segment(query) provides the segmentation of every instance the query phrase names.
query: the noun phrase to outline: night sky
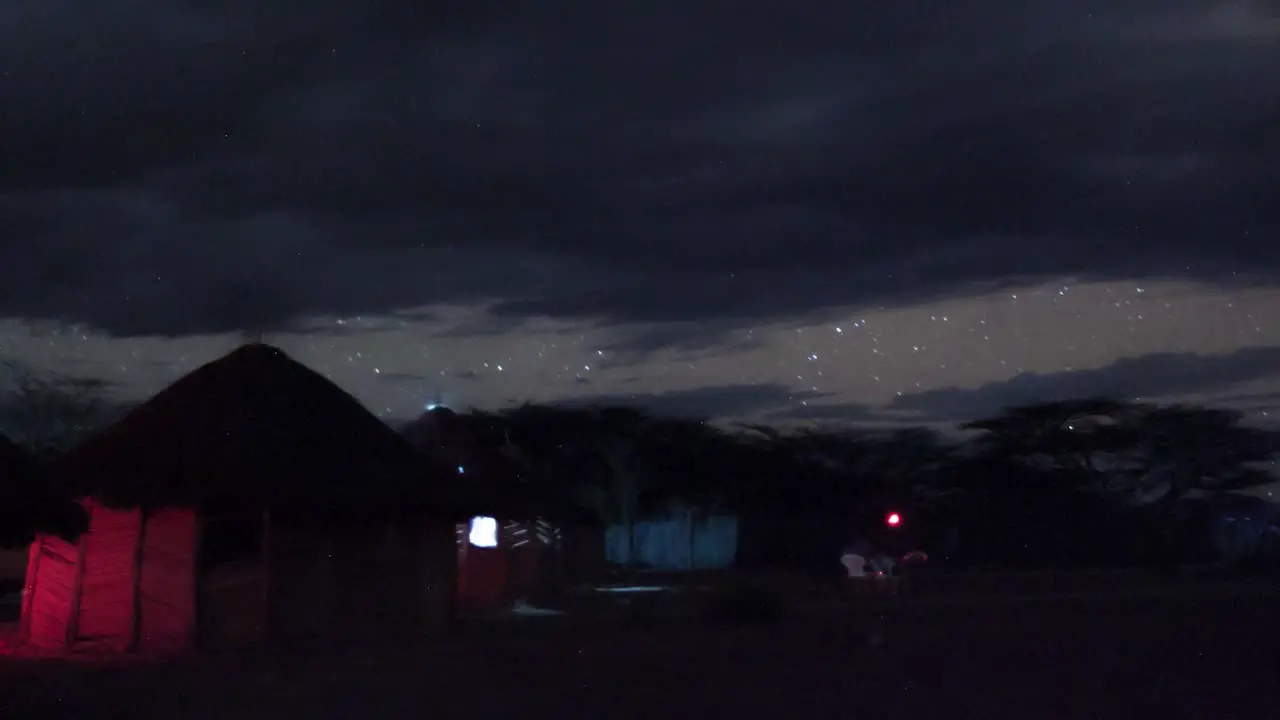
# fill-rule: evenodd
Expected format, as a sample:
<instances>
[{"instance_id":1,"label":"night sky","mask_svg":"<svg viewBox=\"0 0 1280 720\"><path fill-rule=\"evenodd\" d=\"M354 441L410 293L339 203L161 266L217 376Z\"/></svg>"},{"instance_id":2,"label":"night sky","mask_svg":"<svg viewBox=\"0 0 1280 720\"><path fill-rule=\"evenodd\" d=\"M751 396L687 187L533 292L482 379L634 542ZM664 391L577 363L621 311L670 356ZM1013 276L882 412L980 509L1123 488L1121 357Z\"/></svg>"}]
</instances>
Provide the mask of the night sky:
<instances>
[{"instance_id":1,"label":"night sky","mask_svg":"<svg viewBox=\"0 0 1280 720\"><path fill-rule=\"evenodd\" d=\"M0 338L6 356L37 368L108 380L121 401L139 400L257 331L389 418L410 418L435 398L457 407L571 399L634 402L665 411L764 421L956 422L1014 403L1095 394L1229 404L1264 422L1280 410L1280 9L1267 2L1048 0L1015 3L698 1L501 3L405 0L307 3L43 0L5 3L0 10Z\"/></svg>"}]
</instances>

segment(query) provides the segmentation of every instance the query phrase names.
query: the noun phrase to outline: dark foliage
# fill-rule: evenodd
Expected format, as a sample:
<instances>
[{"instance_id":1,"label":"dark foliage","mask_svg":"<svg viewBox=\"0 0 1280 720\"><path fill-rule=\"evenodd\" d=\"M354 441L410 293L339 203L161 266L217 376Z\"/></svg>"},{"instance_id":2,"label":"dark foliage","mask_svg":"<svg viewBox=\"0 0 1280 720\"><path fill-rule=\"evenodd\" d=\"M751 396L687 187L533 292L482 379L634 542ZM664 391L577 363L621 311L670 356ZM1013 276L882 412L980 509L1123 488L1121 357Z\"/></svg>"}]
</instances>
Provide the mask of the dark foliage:
<instances>
[{"instance_id":1,"label":"dark foliage","mask_svg":"<svg viewBox=\"0 0 1280 720\"><path fill-rule=\"evenodd\" d=\"M51 533L73 540L87 529L87 516L83 508L41 477L35 462L19 445L0 435L0 548L18 548L30 543L36 533Z\"/></svg>"},{"instance_id":2,"label":"dark foliage","mask_svg":"<svg viewBox=\"0 0 1280 720\"><path fill-rule=\"evenodd\" d=\"M509 429L496 418L478 413L460 415L446 408L433 408L403 428L403 434L412 444L438 464L453 469L460 494L465 494L471 505L483 508L483 514L510 519L531 519L539 517L564 522L584 523L596 521L591 514L573 503L564 485L549 482L544 463L533 463L525 450L511 442Z\"/></svg>"}]
</instances>

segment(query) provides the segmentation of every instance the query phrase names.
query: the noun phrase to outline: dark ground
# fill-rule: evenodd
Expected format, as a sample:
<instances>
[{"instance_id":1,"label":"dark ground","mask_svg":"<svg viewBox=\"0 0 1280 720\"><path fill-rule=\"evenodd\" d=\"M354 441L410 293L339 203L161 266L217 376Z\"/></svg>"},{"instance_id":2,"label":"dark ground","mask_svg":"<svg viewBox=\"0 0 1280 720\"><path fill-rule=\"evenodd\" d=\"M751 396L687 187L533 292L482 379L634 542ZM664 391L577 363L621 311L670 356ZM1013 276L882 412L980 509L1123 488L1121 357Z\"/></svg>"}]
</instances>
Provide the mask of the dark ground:
<instances>
[{"instance_id":1,"label":"dark ground","mask_svg":"<svg viewBox=\"0 0 1280 720\"><path fill-rule=\"evenodd\" d=\"M466 627L426 648L368 658L351 655L209 657L161 666L97 667L83 663L54 665L10 660L0 663L0 718L486 718L680 718L703 717L818 718L1161 718L1280 718L1280 593L1266 587L1230 590L1094 594L1067 598L1017 596L929 597L892 606L883 619L885 645L871 649L830 604L815 602L791 609L783 623L767 626L727 628L694 621L653 622L648 626L594 623L571 626L529 619Z\"/></svg>"}]
</instances>

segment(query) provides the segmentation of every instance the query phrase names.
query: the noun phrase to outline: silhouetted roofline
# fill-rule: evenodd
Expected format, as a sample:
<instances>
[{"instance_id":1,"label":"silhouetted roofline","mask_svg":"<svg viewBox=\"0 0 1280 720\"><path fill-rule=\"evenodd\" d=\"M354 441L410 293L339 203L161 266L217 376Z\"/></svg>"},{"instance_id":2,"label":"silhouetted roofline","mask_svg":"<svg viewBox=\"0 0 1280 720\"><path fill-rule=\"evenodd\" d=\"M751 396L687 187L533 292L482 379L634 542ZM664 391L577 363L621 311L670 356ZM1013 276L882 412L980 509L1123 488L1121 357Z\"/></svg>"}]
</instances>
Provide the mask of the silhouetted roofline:
<instances>
[{"instance_id":1,"label":"silhouetted roofline","mask_svg":"<svg viewBox=\"0 0 1280 720\"><path fill-rule=\"evenodd\" d=\"M273 346L251 342L187 374L55 462L49 472L70 482L79 494L116 506L197 506L210 502L239 502L295 509L344 507L359 516L423 507L454 515L447 468L430 460L338 386Z\"/></svg>"}]
</instances>

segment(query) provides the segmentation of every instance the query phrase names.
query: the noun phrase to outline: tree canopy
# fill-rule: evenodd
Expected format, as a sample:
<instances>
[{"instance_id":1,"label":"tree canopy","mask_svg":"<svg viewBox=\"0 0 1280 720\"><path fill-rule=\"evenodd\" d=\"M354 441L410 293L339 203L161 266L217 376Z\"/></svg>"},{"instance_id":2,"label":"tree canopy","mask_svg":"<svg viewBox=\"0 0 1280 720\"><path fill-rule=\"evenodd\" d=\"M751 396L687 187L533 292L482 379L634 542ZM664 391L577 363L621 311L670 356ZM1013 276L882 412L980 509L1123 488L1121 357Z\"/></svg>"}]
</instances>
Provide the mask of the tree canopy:
<instances>
[{"instance_id":1,"label":"tree canopy","mask_svg":"<svg viewBox=\"0 0 1280 720\"><path fill-rule=\"evenodd\" d=\"M812 427L785 429L756 425L724 429L699 419L660 417L628 407L566 407L528 404L496 412L469 412L459 416L482 445L520 456L525 479L549 487L606 523L633 525L639 518L666 513L674 505L732 511L744 517L770 518L779 533L800 533L822 522L838 528L827 534L855 533L880 521L885 508L910 508L913 517L927 517L935 546L963 536L970 554L1022 553L1026 560L1066 560L1073 553L1097 557L1117 550L1114 536L1138 509L1183 507L1183 502L1270 483L1269 464L1277 447L1274 434L1245 425L1239 413L1185 405L1164 406L1097 398L1014 407L996 416L965 424L954 437L923 426L886 430Z\"/></svg>"}]
</instances>

